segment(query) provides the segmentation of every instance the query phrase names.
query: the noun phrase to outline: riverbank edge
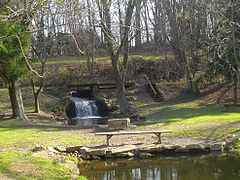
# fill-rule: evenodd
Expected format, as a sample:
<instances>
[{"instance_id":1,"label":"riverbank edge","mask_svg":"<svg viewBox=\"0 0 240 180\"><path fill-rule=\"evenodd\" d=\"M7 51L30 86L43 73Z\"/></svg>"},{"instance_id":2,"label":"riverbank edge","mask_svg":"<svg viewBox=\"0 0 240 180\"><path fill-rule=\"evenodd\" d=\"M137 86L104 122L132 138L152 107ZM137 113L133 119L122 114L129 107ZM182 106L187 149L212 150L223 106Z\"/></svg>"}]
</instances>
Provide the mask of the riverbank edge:
<instances>
[{"instance_id":1,"label":"riverbank edge","mask_svg":"<svg viewBox=\"0 0 240 180\"><path fill-rule=\"evenodd\" d=\"M91 160L100 160L115 159L122 158L120 159L129 158L144 158L153 157L161 155L177 154L204 154L214 152L239 152L239 147L235 146L240 142L240 138L235 138L225 142L199 143L182 145L174 144L170 145L160 144L139 144L127 145L105 146L97 146L89 147L85 146L63 147L58 146L54 148L50 147L46 148L40 145L36 146L32 151L35 153L42 151L46 151L53 156L56 155L70 156L75 157L80 161Z\"/></svg>"}]
</instances>

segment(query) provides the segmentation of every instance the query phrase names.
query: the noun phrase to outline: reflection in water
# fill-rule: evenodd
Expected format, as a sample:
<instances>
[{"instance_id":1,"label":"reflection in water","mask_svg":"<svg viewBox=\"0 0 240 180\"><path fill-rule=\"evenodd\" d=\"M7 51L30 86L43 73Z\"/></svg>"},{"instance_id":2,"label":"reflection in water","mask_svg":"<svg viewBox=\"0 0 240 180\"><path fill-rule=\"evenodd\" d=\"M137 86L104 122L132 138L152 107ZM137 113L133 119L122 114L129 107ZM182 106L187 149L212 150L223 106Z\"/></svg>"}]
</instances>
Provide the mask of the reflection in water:
<instances>
[{"instance_id":1,"label":"reflection in water","mask_svg":"<svg viewBox=\"0 0 240 180\"><path fill-rule=\"evenodd\" d=\"M203 156L187 157L163 157L141 160L126 160L104 161L92 161L81 163L79 167L81 174L91 180L136 180L140 179L145 180L201 180L203 179L210 180L214 179L219 180L240 180L240 158L230 156L204 155Z\"/></svg>"}]
</instances>

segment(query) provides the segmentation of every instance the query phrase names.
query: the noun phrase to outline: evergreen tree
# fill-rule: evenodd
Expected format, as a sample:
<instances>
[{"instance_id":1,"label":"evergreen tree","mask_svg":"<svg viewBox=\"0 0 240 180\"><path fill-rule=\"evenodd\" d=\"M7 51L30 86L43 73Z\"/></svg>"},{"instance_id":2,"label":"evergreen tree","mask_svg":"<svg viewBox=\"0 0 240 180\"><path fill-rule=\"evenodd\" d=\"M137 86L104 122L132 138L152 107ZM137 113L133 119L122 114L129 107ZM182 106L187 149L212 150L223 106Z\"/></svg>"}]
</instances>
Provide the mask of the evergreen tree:
<instances>
[{"instance_id":1,"label":"evergreen tree","mask_svg":"<svg viewBox=\"0 0 240 180\"><path fill-rule=\"evenodd\" d=\"M27 119L24 113L24 110L22 98L20 84L20 80L28 71L25 61L23 58L23 52L27 52L29 45L30 41L30 37L28 33L26 33L25 29L15 21L7 21L0 19L1 23L0 24L0 76L6 84L8 86L10 99L12 108L12 118L23 119ZM21 41L21 46L20 44Z\"/></svg>"}]
</instances>

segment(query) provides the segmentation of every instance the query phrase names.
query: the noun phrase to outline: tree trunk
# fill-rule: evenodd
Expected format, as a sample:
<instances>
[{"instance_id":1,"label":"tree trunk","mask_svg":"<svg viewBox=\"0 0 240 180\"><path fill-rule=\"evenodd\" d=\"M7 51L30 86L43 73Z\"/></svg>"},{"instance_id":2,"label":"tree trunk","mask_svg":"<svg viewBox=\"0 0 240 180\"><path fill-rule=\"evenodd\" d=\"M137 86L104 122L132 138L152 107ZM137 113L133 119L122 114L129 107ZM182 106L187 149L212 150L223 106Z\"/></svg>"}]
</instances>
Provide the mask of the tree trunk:
<instances>
[{"instance_id":1,"label":"tree trunk","mask_svg":"<svg viewBox=\"0 0 240 180\"><path fill-rule=\"evenodd\" d=\"M125 91L125 87L124 82L120 82L122 81L116 83L117 87L117 94L116 92L118 101L121 111L121 113L122 111L127 118L130 114L131 116L131 109L129 105L129 103L126 97Z\"/></svg>"},{"instance_id":2,"label":"tree trunk","mask_svg":"<svg viewBox=\"0 0 240 180\"><path fill-rule=\"evenodd\" d=\"M41 113L40 110L39 95L38 93L34 93L34 105L35 103L34 107L35 107L34 113L36 113L40 114Z\"/></svg>"},{"instance_id":3,"label":"tree trunk","mask_svg":"<svg viewBox=\"0 0 240 180\"><path fill-rule=\"evenodd\" d=\"M125 82L123 77L122 79L119 71L118 68L118 58L120 57L112 55L111 57L113 68L114 73L115 77L116 85L117 89L117 93L116 94L117 98L121 111L126 117L130 115L131 113L131 109L129 105L129 103L126 97L125 90Z\"/></svg>"},{"instance_id":4,"label":"tree trunk","mask_svg":"<svg viewBox=\"0 0 240 180\"><path fill-rule=\"evenodd\" d=\"M239 71L238 57L237 52L237 46L236 31L235 24L233 24L232 27L232 39L234 44L233 45L234 56L235 64L235 69L234 86L234 104L237 104L238 102L238 87ZM231 18L234 23L234 6L232 3L231 16L232 16Z\"/></svg>"},{"instance_id":5,"label":"tree trunk","mask_svg":"<svg viewBox=\"0 0 240 180\"><path fill-rule=\"evenodd\" d=\"M136 3L136 10L135 14L136 28L136 32L135 43L135 47L137 48L141 48L141 0L137 0Z\"/></svg>"},{"instance_id":6,"label":"tree trunk","mask_svg":"<svg viewBox=\"0 0 240 180\"><path fill-rule=\"evenodd\" d=\"M238 104L238 81L239 80L235 79L234 86L234 104Z\"/></svg>"},{"instance_id":7,"label":"tree trunk","mask_svg":"<svg viewBox=\"0 0 240 180\"><path fill-rule=\"evenodd\" d=\"M143 14L144 21L146 32L146 41L148 45L150 42L150 37L149 39L150 36L149 29L148 14L148 9L146 8L148 8L146 3L148 2L146 0L144 3L144 13L143 11L144 16Z\"/></svg>"},{"instance_id":8,"label":"tree trunk","mask_svg":"<svg viewBox=\"0 0 240 180\"><path fill-rule=\"evenodd\" d=\"M193 76L190 65L189 66L189 61L187 59L185 51L181 50L180 49L181 53L180 53L184 64L184 68L187 82L187 88L190 93L194 95L198 95L200 93L198 88L196 84L193 80Z\"/></svg>"},{"instance_id":9,"label":"tree trunk","mask_svg":"<svg viewBox=\"0 0 240 180\"><path fill-rule=\"evenodd\" d=\"M121 8L121 4L120 0L117 1L118 7L118 11L119 25L119 34L120 42L123 37L123 24L122 15Z\"/></svg>"},{"instance_id":10,"label":"tree trunk","mask_svg":"<svg viewBox=\"0 0 240 180\"><path fill-rule=\"evenodd\" d=\"M102 23L108 46L109 52L111 59L117 88L117 92L116 94L121 111L125 116L129 116L131 114L131 110L127 99L125 93L125 86L124 79L125 81L124 74L125 76L126 67L128 59L128 48L129 30L131 25L131 21L134 7L135 1L131 0L128 1L128 4L126 12L124 27L124 35L121 40L121 43L124 47L124 60L123 65L122 76L121 77L121 72L119 66L119 54L122 49L121 45L117 50L114 46L113 41L114 37L112 33L111 22L112 24L110 11L111 1L109 2L105 0L101 2L103 7L103 10L104 20L102 15L100 19L106 23ZM101 11L101 9L99 1L97 1L97 4L100 11Z\"/></svg>"},{"instance_id":11,"label":"tree trunk","mask_svg":"<svg viewBox=\"0 0 240 180\"><path fill-rule=\"evenodd\" d=\"M17 119L23 120L27 120L27 118L25 114L24 109L22 97L19 81L15 79L11 79L8 89L9 89L9 93L12 109L12 118Z\"/></svg>"}]
</instances>

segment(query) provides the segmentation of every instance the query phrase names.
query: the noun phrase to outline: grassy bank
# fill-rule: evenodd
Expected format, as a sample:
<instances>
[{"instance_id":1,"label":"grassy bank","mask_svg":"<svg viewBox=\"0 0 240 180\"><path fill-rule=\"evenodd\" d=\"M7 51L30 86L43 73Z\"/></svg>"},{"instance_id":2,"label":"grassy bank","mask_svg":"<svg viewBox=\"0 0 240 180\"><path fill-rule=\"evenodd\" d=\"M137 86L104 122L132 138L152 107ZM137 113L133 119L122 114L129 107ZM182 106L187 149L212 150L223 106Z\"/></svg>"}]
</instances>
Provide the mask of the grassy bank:
<instances>
[{"instance_id":1,"label":"grassy bank","mask_svg":"<svg viewBox=\"0 0 240 180\"><path fill-rule=\"evenodd\" d=\"M42 123L38 124L30 122L25 122L14 120L5 120L0 122L1 123L0 132L1 137L0 142L0 172L6 173L8 177L22 179L70 179L71 172L60 163L65 161L64 159L53 161L45 158L33 157L31 150L36 144L40 144L53 147L58 146L91 145L99 145L105 143L105 138L97 138L93 135L92 130L79 129L75 127L64 127L56 122ZM148 112L146 112L150 122L155 123L147 126L140 126L133 130L148 130L160 128L173 130L175 132L171 135L179 138L205 138L213 140L223 139L230 135L240 135L239 125L240 113L227 113L222 111L221 107L215 106L205 107L196 105L196 103L194 108L192 103L185 103L187 104L174 105L167 107L160 107L150 108ZM145 136L137 138L141 141L144 141Z\"/></svg>"},{"instance_id":2,"label":"grassy bank","mask_svg":"<svg viewBox=\"0 0 240 180\"><path fill-rule=\"evenodd\" d=\"M72 57L64 57L60 58L50 58L47 62L48 65L61 64L78 64L83 62L87 62L87 57L78 57L80 58ZM174 59L173 55L154 55L156 56L150 55L131 55L130 54L129 59L134 59L136 58L144 60L155 60L159 61L164 60L170 60ZM110 60L109 56L105 56L103 57L95 57L94 60L96 62L110 62ZM119 56L120 60L123 60L123 56Z\"/></svg>"},{"instance_id":3,"label":"grassy bank","mask_svg":"<svg viewBox=\"0 0 240 180\"><path fill-rule=\"evenodd\" d=\"M174 131L173 135L179 137L184 137L203 138L213 140L221 140L229 136L233 135L240 134L240 115L239 111L231 112L226 112L223 105L204 105L196 100L197 101L169 105L157 106L159 105L149 107L145 106L140 108L145 109L145 114L148 118L152 125L147 126L147 128L152 128L152 129L160 127L166 129L170 129Z\"/></svg>"},{"instance_id":4,"label":"grassy bank","mask_svg":"<svg viewBox=\"0 0 240 180\"><path fill-rule=\"evenodd\" d=\"M92 144L97 143L97 140L91 140L92 133L84 133L79 130L73 130L70 128L64 128L56 122L49 122L42 125L29 122L25 122L14 120L5 120L0 122L1 123L0 130L0 137L1 135L0 144L0 174L5 173L9 178L24 179L71 179L71 171L67 168L62 165L67 159L63 158L59 159L49 159L41 157L32 157L33 152L31 150L38 144L44 145L46 147L50 146L53 147L59 145L65 145L69 146L79 144Z\"/></svg>"},{"instance_id":5,"label":"grassy bank","mask_svg":"<svg viewBox=\"0 0 240 180\"><path fill-rule=\"evenodd\" d=\"M0 120L0 179L12 178L19 179L71 179L71 171L63 165L66 159L50 159L32 156L32 150L36 144L40 144L46 147L85 145L102 145L105 141L105 137L97 137L93 135L94 129L82 129L78 127L70 126L66 126L61 123L50 118L48 114L44 114L40 116L31 113L33 103L31 100L31 94L24 90L24 99L30 121L26 122L10 119ZM139 126L130 130L170 129L174 131L172 135L163 136L167 139L175 138L203 139L218 141L224 141L226 138L240 135L240 114L238 110L234 112L226 112L222 104L209 104L206 96L205 99L198 98L193 100L189 100L184 102L178 100L170 103L156 103L148 101L143 102L140 98L136 109L147 117L147 121L152 124ZM48 92L44 92L42 98L44 109L49 112L51 108L58 102L57 97L52 94L48 94ZM0 113L9 111L9 107L7 89L0 90ZM150 141L145 135L137 137L134 141ZM115 143L119 143L122 139L115 136Z\"/></svg>"}]
</instances>

